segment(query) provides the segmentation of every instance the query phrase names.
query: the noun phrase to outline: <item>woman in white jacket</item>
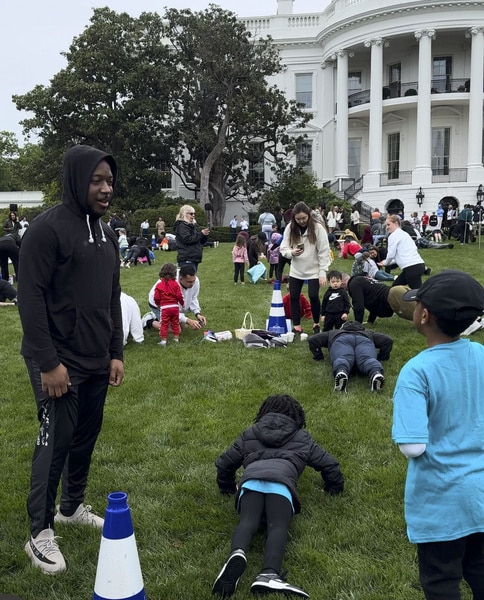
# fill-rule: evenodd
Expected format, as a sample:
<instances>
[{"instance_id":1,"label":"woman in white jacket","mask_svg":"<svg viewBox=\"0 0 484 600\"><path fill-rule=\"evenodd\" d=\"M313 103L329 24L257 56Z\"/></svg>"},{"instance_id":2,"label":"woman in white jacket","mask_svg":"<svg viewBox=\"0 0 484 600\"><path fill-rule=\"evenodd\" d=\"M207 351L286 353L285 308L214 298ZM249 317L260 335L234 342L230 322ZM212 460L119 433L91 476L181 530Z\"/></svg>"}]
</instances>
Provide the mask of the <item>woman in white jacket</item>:
<instances>
[{"instance_id":1,"label":"woman in white jacket","mask_svg":"<svg viewBox=\"0 0 484 600\"><path fill-rule=\"evenodd\" d=\"M330 264L330 251L327 233L323 225L312 216L310 208L303 202L299 202L294 206L291 220L285 229L280 251L284 257L291 260L289 276L289 288L291 303L291 314L293 322L293 332L302 334L300 305L299 301L303 284L307 279L308 285L308 293L313 319L313 333L319 333L320 329L319 325L321 308L319 294L319 289L326 284L326 274Z\"/></svg>"}]
</instances>

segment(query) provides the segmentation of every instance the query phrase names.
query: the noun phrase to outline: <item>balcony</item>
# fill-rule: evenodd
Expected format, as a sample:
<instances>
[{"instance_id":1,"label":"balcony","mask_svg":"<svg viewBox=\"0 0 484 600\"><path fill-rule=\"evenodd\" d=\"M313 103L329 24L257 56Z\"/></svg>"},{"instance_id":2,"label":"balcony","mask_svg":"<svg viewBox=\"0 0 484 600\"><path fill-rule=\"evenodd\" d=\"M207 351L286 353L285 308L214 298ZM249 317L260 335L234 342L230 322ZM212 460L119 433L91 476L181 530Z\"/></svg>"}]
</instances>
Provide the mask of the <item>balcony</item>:
<instances>
[{"instance_id":1,"label":"balcony","mask_svg":"<svg viewBox=\"0 0 484 600\"><path fill-rule=\"evenodd\" d=\"M432 183L448 183L467 182L467 168L456 168L454 169L433 169L432 174ZM399 171L397 177L391 177L386 173L382 173L380 176L380 187L406 185L412 185L412 171Z\"/></svg>"},{"instance_id":2,"label":"balcony","mask_svg":"<svg viewBox=\"0 0 484 600\"><path fill-rule=\"evenodd\" d=\"M443 79L433 79L431 83L431 94L448 93L463 93L470 91L470 80L467 78L447 78ZM394 82L382 88L382 100L386 100L398 98L418 95L418 82ZM370 89L353 93L348 95L348 107L350 108L370 102Z\"/></svg>"}]
</instances>

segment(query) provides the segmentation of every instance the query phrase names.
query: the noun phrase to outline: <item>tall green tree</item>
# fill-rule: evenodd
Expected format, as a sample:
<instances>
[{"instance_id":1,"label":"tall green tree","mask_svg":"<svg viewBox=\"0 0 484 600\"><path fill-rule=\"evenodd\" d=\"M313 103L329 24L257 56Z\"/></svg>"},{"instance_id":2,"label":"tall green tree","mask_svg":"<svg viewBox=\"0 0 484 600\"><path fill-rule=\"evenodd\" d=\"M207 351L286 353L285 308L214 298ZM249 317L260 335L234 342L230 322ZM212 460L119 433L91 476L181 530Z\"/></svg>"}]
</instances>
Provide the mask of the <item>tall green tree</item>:
<instances>
[{"instance_id":1,"label":"tall green tree","mask_svg":"<svg viewBox=\"0 0 484 600\"><path fill-rule=\"evenodd\" d=\"M263 149L262 160L274 166L285 162L292 147L292 139L287 132L290 125L299 126L309 119L309 115L300 110L294 102L288 101L282 92L268 83L268 79L282 70L279 55L269 38L253 41L251 35L233 13L212 5L209 9L196 13L189 10L169 9L166 13L166 34L176 58L174 65L176 72L170 100L170 111L166 132L172 167L187 185L200 190L200 199L202 206L210 202L213 208L215 224L223 220L226 198L243 192L249 197L256 187L247 168L247 160L253 156L254 144Z\"/></svg>"},{"instance_id":2,"label":"tall green tree","mask_svg":"<svg viewBox=\"0 0 484 600\"><path fill-rule=\"evenodd\" d=\"M15 191L14 174L14 167L15 159L18 155L19 151L18 141L14 133L6 131L0 131L0 191Z\"/></svg>"},{"instance_id":3,"label":"tall green tree","mask_svg":"<svg viewBox=\"0 0 484 600\"><path fill-rule=\"evenodd\" d=\"M135 208L140 199L146 204L146 198L159 192L165 177L163 166L169 158L161 136L163 124L166 120L167 92L171 88L170 77L173 71L165 67L171 60L167 46L163 42L163 24L160 15L145 12L138 18L132 18L126 13L119 14L107 8L94 9L90 25L74 40L66 54L67 66L52 78L50 86L39 85L26 94L13 97L18 109L32 112L34 116L22 122L25 133L34 132L38 135L51 164L57 168L67 147L74 143L91 144L112 153L119 163L121 187L116 191L122 198L129 199L130 207ZM51 180L58 175L57 171L48 171L45 177Z\"/></svg>"}]
</instances>

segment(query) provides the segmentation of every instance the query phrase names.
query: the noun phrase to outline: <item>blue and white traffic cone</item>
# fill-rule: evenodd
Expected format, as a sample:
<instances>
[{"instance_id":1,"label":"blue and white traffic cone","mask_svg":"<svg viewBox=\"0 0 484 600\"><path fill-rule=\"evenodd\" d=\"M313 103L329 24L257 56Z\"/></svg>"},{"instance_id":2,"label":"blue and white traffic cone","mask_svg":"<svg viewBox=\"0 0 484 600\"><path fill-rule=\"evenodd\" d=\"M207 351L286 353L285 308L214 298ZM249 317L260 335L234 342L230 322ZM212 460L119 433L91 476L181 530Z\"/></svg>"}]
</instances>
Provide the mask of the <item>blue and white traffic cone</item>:
<instances>
[{"instance_id":1,"label":"blue and white traffic cone","mask_svg":"<svg viewBox=\"0 0 484 600\"><path fill-rule=\"evenodd\" d=\"M275 280L274 285L272 299L269 317L267 324L267 330L278 335L284 334L288 332L288 328L286 320L282 298L281 287L280 280Z\"/></svg>"},{"instance_id":2,"label":"blue and white traffic cone","mask_svg":"<svg viewBox=\"0 0 484 600\"><path fill-rule=\"evenodd\" d=\"M123 492L115 492L108 495L108 506L106 510L97 568L93 600L146 600L142 576L133 528L130 511L127 501L127 494Z\"/></svg>"}]
</instances>

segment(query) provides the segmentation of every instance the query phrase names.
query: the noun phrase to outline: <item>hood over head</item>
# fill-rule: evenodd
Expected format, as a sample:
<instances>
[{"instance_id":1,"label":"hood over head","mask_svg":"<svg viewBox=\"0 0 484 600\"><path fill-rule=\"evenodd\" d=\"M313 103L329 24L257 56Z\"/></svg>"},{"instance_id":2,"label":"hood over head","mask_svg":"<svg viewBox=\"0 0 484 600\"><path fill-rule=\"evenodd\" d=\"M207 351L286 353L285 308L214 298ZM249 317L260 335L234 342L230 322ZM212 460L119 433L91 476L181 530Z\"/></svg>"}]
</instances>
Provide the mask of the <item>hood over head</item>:
<instances>
[{"instance_id":1,"label":"hood over head","mask_svg":"<svg viewBox=\"0 0 484 600\"><path fill-rule=\"evenodd\" d=\"M102 160L106 160L110 165L114 180L113 186L116 180L117 166L113 156L93 147L86 145L76 145L67 150L65 154L63 166L63 191L62 200L63 204L79 215L88 215L88 204L87 204L90 180L93 172L97 166Z\"/></svg>"},{"instance_id":2,"label":"hood over head","mask_svg":"<svg viewBox=\"0 0 484 600\"><path fill-rule=\"evenodd\" d=\"M263 442L265 446L275 448L283 446L298 430L296 422L291 418L281 413L271 413L265 415L253 425L253 429L257 438Z\"/></svg>"}]
</instances>

